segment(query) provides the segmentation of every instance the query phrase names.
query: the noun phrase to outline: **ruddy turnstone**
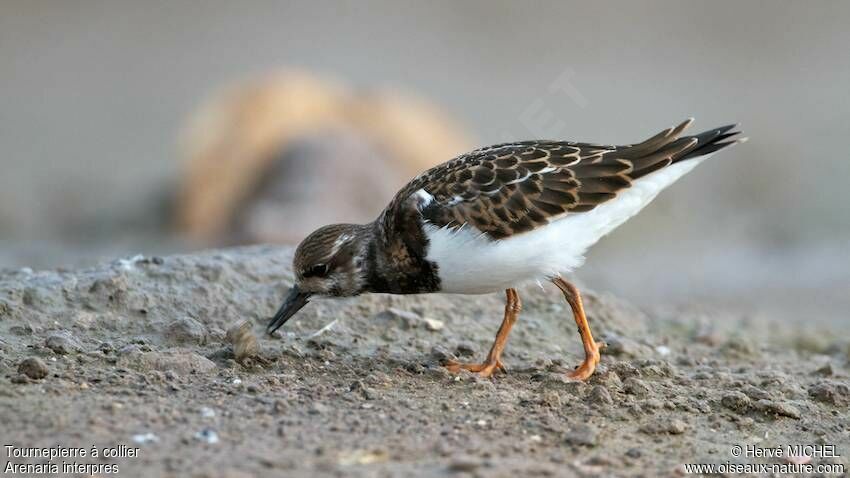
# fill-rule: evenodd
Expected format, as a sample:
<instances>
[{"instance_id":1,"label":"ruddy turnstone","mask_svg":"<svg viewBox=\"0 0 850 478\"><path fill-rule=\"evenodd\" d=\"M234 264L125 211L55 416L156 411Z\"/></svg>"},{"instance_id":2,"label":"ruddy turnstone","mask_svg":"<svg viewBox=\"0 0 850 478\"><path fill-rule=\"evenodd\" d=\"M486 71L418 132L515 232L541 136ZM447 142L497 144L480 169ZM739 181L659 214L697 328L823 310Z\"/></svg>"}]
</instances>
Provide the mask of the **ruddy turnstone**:
<instances>
[{"instance_id":1,"label":"ruddy turnstone","mask_svg":"<svg viewBox=\"0 0 850 478\"><path fill-rule=\"evenodd\" d=\"M447 363L449 371L469 370L486 377L503 368L500 356L522 306L516 287L528 281L551 280L562 292L572 311L584 347L585 359L569 376L583 381L592 375L600 359L600 345L592 336L578 289L561 276L581 266L588 248L647 205L659 192L719 150L744 140L731 124L692 136L679 136L693 121L689 119L638 144L612 146L562 141L527 141L495 145L472 151L424 172L403 187L375 221L366 225L338 224L319 228L300 243L294 255L295 284L266 329L271 335L314 296L349 297L369 292L401 294L435 293L480 294L504 290L507 298L504 317L485 362L478 364Z\"/></svg>"}]
</instances>

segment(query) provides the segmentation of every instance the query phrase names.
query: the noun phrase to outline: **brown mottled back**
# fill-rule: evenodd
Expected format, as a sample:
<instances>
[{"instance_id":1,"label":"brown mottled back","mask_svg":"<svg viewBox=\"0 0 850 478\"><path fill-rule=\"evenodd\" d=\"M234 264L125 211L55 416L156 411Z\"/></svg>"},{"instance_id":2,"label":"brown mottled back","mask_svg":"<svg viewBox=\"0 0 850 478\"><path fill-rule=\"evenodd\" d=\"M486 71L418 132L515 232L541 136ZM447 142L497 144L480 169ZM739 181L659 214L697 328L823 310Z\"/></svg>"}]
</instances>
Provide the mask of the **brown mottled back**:
<instances>
[{"instance_id":1,"label":"brown mottled back","mask_svg":"<svg viewBox=\"0 0 850 478\"><path fill-rule=\"evenodd\" d=\"M682 131L691 123L689 119L676 127L672 127L641 143L633 145L611 146L561 141L528 141L495 145L470 152L425 172L410 183L398 194L389 209L399 205L421 189L434 197L433 201L411 201L425 219L436 226L455 228L469 223L495 240L532 230L564 215L588 211L609 200L632 185L633 181L677 161L708 154L735 142L726 140L736 133L728 133L734 126L718 128L698 135L678 138Z\"/></svg>"}]
</instances>

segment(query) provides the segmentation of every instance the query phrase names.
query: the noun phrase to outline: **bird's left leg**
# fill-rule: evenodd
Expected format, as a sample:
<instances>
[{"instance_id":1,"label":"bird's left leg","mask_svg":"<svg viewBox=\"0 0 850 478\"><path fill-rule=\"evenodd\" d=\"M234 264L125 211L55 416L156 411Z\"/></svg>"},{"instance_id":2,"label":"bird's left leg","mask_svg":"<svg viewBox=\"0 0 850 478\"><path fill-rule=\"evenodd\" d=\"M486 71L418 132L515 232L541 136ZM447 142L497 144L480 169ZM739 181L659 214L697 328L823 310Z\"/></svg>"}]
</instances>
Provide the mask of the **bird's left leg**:
<instances>
[{"instance_id":1,"label":"bird's left leg","mask_svg":"<svg viewBox=\"0 0 850 478\"><path fill-rule=\"evenodd\" d=\"M516 290L512 288L506 290L506 301L504 317L503 321L497 333L495 340L485 361L480 364L464 364L454 361L450 361L444 365L450 372L457 373L462 369L477 373L484 377L489 377L497 370L505 371L504 367L500 359L501 354L504 348L510 331L517 319L521 308L521 301Z\"/></svg>"},{"instance_id":2,"label":"bird's left leg","mask_svg":"<svg viewBox=\"0 0 850 478\"><path fill-rule=\"evenodd\" d=\"M562 292L565 298L571 307L583 345L585 353L585 359L574 371L569 374L569 377L580 380L587 380L593 373L600 360L600 350L605 347L605 342L596 342L593 337L585 314L581 297L578 289L572 284L560 277L556 277L551 280Z\"/></svg>"}]
</instances>

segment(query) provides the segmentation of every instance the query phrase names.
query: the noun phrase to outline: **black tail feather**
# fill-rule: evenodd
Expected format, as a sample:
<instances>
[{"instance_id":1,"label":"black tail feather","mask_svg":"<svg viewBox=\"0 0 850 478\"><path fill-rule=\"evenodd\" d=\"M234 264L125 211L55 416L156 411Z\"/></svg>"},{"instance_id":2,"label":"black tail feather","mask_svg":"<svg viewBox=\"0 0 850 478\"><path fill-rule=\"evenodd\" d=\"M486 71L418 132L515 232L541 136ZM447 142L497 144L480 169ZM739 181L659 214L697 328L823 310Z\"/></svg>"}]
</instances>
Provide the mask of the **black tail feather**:
<instances>
[{"instance_id":1,"label":"black tail feather","mask_svg":"<svg viewBox=\"0 0 850 478\"><path fill-rule=\"evenodd\" d=\"M706 155L717 151L731 145L744 141L747 138L732 138L740 134L740 131L731 131L739 126L736 124L716 128L693 136L683 137L688 139L693 138L697 139L697 144L683 155L674 159L674 162Z\"/></svg>"}]
</instances>

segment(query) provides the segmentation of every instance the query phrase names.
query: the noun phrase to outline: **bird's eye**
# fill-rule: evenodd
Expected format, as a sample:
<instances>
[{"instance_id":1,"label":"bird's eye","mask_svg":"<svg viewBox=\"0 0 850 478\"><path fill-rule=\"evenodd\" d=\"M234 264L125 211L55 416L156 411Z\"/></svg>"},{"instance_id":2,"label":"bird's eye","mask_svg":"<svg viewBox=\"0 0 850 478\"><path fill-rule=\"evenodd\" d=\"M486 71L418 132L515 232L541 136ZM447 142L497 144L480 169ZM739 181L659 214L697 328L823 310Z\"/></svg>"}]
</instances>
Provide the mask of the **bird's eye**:
<instances>
[{"instance_id":1,"label":"bird's eye","mask_svg":"<svg viewBox=\"0 0 850 478\"><path fill-rule=\"evenodd\" d=\"M317 264L306 270L303 277L324 277L328 272L328 266L325 264Z\"/></svg>"}]
</instances>

